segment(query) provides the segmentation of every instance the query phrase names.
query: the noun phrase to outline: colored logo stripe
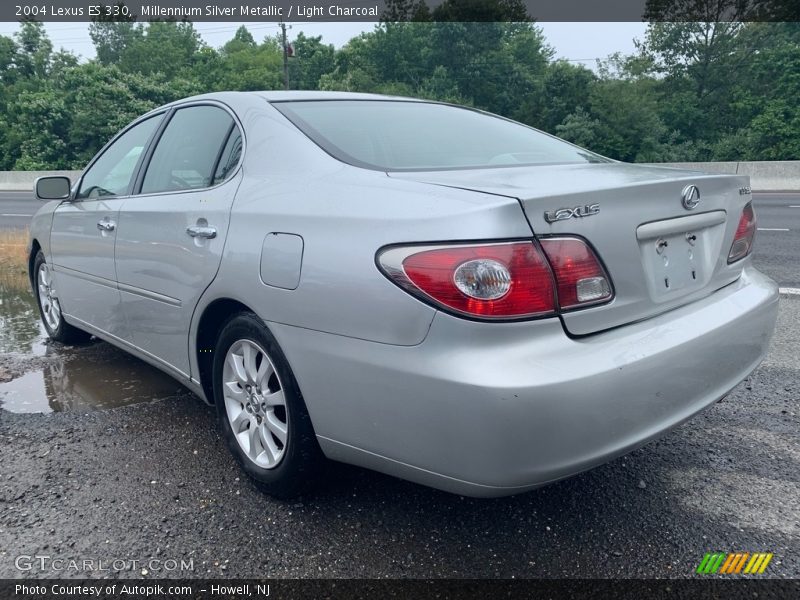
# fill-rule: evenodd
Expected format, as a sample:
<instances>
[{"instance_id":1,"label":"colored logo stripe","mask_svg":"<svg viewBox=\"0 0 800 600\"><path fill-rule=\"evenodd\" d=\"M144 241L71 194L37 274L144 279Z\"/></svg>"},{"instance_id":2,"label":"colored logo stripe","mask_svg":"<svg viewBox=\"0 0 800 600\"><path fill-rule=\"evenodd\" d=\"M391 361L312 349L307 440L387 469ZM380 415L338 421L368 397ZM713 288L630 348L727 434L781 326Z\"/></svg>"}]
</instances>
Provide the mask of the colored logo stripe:
<instances>
[{"instance_id":1,"label":"colored logo stripe","mask_svg":"<svg viewBox=\"0 0 800 600\"><path fill-rule=\"evenodd\" d=\"M720 570L721 573L728 573L732 572L732 568L737 564L740 559L740 555L738 554L729 554L723 565Z\"/></svg>"},{"instance_id":2,"label":"colored logo stripe","mask_svg":"<svg viewBox=\"0 0 800 600\"><path fill-rule=\"evenodd\" d=\"M746 573L758 574L763 573L767 565L772 560L773 554L771 553L761 553L757 554L754 554L744 571Z\"/></svg>"},{"instance_id":3,"label":"colored logo stripe","mask_svg":"<svg viewBox=\"0 0 800 600\"><path fill-rule=\"evenodd\" d=\"M716 573L727 556L723 553L706 553L703 559L697 569L696 573L707 574L711 574Z\"/></svg>"},{"instance_id":4,"label":"colored logo stripe","mask_svg":"<svg viewBox=\"0 0 800 600\"><path fill-rule=\"evenodd\" d=\"M720 553L716 552L714 553L706 553L696 570L697 574L737 574L741 573L750 574L762 574L773 557L773 553Z\"/></svg>"},{"instance_id":5,"label":"colored logo stripe","mask_svg":"<svg viewBox=\"0 0 800 600\"><path fill-rule=\"evenodd\" d=\"M729 557L720 572L721 573L729 574L738 573L741 569L748 557L750 553L733 553L728 555Z\"/></svg>"},{"instance_id":6,"label":"colored logo stripe","mask_svg":"<svg viewBox=\"0 0 800 600\"><path fill-rule=\"evenodd\" d=\"M749 553L743 553L740 559L732 572L737 574L740 572L749 556Z\"/></svg>"}]
</instances>

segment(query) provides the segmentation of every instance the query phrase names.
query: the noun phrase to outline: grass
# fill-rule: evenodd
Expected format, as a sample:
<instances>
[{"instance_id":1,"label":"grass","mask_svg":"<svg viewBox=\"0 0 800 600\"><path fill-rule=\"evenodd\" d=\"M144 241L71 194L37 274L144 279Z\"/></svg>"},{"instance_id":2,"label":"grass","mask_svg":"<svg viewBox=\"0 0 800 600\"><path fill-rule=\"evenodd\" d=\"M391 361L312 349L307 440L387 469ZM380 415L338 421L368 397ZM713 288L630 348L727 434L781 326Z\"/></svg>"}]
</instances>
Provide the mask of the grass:
<instances>
[{"instance_id":1,"label":"grass","mask_svg":"<svg viewBox=\"0 0 800 600\"><path fill-rule=\"evenodd\" d=\"M29 284L27 272L27 257L28 230L7 229L9 230L0 230L0 285L18 291L29 288Z\"/></svg>"}]
</instances>

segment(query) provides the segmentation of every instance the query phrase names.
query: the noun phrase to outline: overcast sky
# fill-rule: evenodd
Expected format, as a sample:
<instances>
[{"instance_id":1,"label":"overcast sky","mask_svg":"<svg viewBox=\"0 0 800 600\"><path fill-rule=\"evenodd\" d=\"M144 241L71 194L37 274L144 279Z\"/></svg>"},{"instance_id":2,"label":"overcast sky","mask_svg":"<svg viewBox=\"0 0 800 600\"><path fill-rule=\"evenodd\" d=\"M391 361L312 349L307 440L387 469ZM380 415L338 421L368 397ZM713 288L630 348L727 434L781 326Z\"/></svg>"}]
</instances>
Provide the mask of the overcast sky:
<instances>
[{"instance_id":1,"label":"overcast sky","mask_svg":"<svg viewBox=\"0 0 800 600\"><path fill-rule=\"evenodd\" d=\"M617 23L548 23L538 23L543 30L549 44L555 49L557 57L582 63L591 68L597 58L604 58L615 52L630 53L634 51L633 38L640 38L645 32L646 24L633 22ZM88 34L88 26L84 23L47 23L46 28L55 48L64 48L86 59L94 58L94 49ZM333 44L338 48L360 32L372 30L374 23L314 23L304 22L291 24L290 38L301 30L308 36L322 35L324 42ZM194 24L206 43L213 47L219 47L231 38L236 30L242 23L219 23L203 22ZM274 35L278 30L277 23L244 23L256 40L260 40L267 35ZM17 23L1 22L0 34L9 35L18 29Z\"/></svg>"}]
</instances>

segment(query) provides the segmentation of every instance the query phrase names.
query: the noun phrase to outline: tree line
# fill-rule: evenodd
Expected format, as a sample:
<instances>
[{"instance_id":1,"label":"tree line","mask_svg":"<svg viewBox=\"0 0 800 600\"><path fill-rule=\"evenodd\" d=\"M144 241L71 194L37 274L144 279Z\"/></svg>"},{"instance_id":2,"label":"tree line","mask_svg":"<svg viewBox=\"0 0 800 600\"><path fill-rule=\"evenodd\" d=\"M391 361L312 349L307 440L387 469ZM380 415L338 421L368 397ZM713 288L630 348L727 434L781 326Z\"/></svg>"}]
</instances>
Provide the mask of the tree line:
<instances>
[{"instance_id":1,"label":"tree line","mask_svg":"<svg viewBox=\"0 0 800 600\"><path fill-rule=\"evenodd\" d=\"M419 97L468 105L506 116L554 134L612 158L627 161L800 160L800 27L799 23L652 22L632 55L615 55L598 62L596 69L557 59L539 27L520 14L519 21L464 22L462 14L430 14L416 4L402 0L403 13L395 20L383 21L338 49L320 39L299 33L292 39L294 54L288 65L291 89L345 90ZM95 22L88 26L97 57L81 63L71 51L55 50L41 23L25 22L13 37L0 36L0 170L80 169L117 130L151 108L192 94L223 90L283 89L283 49L278 35L268 35L259 41L243 26L220 49L206 46L191 22L145 22Z\"/></svg>"}]
</instances>

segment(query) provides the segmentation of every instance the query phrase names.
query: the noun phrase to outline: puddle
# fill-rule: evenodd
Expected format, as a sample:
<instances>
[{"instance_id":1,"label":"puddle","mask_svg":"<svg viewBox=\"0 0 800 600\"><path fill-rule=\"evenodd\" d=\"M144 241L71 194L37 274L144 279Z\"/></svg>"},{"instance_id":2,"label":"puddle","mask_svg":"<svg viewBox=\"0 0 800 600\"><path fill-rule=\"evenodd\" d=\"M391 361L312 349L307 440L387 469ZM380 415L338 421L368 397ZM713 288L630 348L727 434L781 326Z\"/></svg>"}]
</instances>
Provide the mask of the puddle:
<instances>
[{"instance_id":1,"label":"puddle","mask_svg":"<svg viewBox=\"0 0 800 600\"><path fill-rule=\"evenodd\" d=\"M49 360L45 367L29 371L13 380L0 384L0 406L7 411L21 413L43 413L63 411L88 411L105 409L149 401L174 395L189 393L187 389L169 376L107 343L97 340L81 346L65 346L47 342L36 304L24 271L0 265L0 354L23 355L43 356Z\"/></svg>"},{"instance_id":2,"label":"puddle","mask_svg":"<svg viewBox=\"0 0 800 600\"><path fill-rule=\"evenodd\" d=\"M7 266L0 266L0 353L13 353L32 354L41 356L45 354L44 331L26 273L20 268L11 268Z\"/></svg>"},{"instance_id":3,"label":"puddle","mask_svg":"<svg viewBox=\"0 0 800 600\"><path fill-rule=\"evenodd\" d=\"M6 410L17 413L100 410L149 401L187 392L186 388L167 375L105 342L96 341L86 346L63 348L48 346L46 356L52 356L56 359L42 369L31 371L9 382L0 384L0 404Z\"/></svg>"}]
</instances>

